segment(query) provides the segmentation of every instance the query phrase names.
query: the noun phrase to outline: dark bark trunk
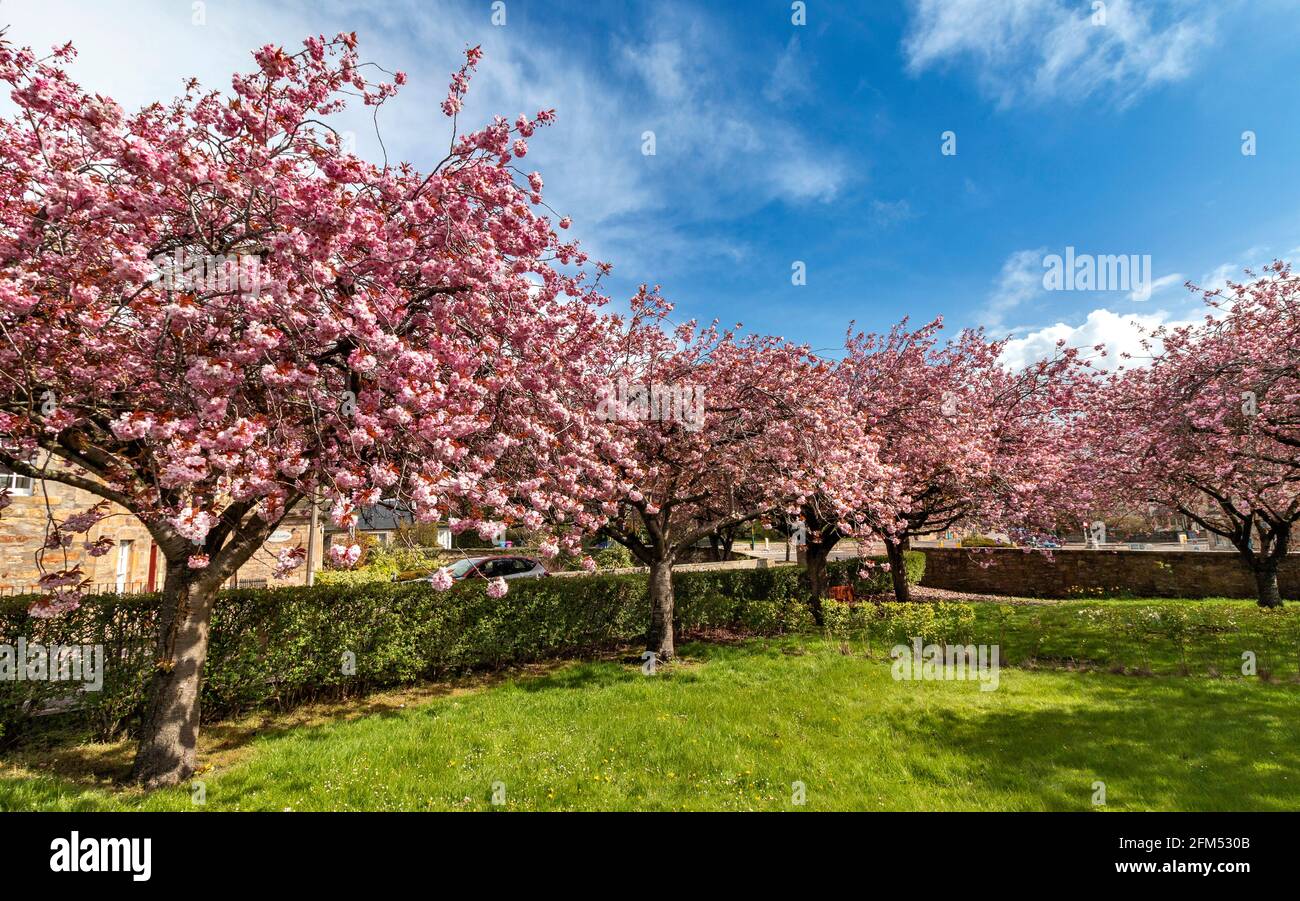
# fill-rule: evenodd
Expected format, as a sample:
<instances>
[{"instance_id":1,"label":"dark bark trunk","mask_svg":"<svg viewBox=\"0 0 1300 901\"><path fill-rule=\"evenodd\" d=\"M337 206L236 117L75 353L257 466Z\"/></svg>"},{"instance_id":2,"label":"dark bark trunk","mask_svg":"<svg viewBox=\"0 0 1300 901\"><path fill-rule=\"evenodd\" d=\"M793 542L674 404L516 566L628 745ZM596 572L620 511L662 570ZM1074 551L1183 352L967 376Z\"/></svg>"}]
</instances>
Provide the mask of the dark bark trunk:
<instances>
[{"instance_id":1,"label":"dark bark trunk","mask_svg":"<svg viewBox=\"0 0 1300 901\"><path fill-rule=\"evenodd\" d=\"M728 530L722 533L713 533L708 536L710 546L709 553L709 559L713 562L724 562L732 559L732 551L734 544L735 534L734 530Z\"/></svg>"},{"instance_id":2,"label":"dark bark trunk","mask_svg":"<svg viewBox=\"0 0 1300 901\"><path fill-rule=\"evenodd\" d=\"M209 622L219 583L198 577L188 569L186 560L168 561L159 616L159 634L155 654L156 667L149 686L140 740L131 776L132 780L149 789L179 784L194 773L200 720L200 693L203 667L208 650Z\"/></svg>"},{"instance_id":3,"label":"dark bark trunk","mask_svg":"<svg viewBox=\"0 0 1300 901\"><path fill-rule=\"evenodd\" d=\"M1267 529L1263 524L1252 527L1248 524L1234 537L1233 542L1254 574L1257 587L1257 603L1262 608L1279 608L1283 606L1278 577L1280 567L1288 554L1292 524L1285 522L1270 525Z\"/></svg>"},{"instance_id":4,"label":"dark bark trunk","mask_svg":"<svg viewBox=\"0 0 1300 901\"><path fill-rule=\"evenodd\" d=\"M649 575L649 589L651 605L651 619L647 637L647 650L655 652L659 660L664 661L671 659L675 654L673 621L674 617L674 598L672 582L672 561L660 560L651 563Z\"/></svg>"},{"instance_id":5,"label":"dark bark trunk","mask_svg":"<svg viewBox=\"0 0 1300 901\"><path fill-rule=\"evenodd\" d=\"M827 592L827 561L832 545L826 542L809 540L806 546L805 554L810 608L815 624L820 628L824 623L824 617L822 601Z\"/></svg>"},{"instance_id":6,"label":"dark bark trunk","mask_svg":"<svg viewBox=\"0 0 1300 901\"><path fill-rule=\"evenodd\" d=\"M886 539L885 543L896 600L903 602L911 601L910 587L907 581L907 577L904 553L908 544L908 540L897 541L890 539Z\"/></svg>"},{"instance_id":7,"label":"dark bark trunk","mask_svg":"<svg viewBox=\"0 0 1300 901\"><path fill-rule=\"evenodd\" d=\"M1257 585L1258 605L1263 608L1275 608L1283 606L1278 579L1279 561L1272 559L1258 561L1253 569Z\"/></svg>"}]
</instances>

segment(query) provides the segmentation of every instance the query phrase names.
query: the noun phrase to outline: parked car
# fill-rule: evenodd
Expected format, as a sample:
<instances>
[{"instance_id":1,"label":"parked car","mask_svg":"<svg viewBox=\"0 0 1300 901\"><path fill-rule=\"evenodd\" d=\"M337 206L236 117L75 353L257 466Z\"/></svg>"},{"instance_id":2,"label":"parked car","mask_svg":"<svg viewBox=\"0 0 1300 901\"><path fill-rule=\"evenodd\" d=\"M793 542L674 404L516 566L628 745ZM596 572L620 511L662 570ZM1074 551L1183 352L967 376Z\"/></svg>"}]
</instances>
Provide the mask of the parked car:
<instances>
[{"instance_id":1,"label":"parked car","mask_svg":"<svg viewBox=\"0 0 1300 901\"><path fill-rule=\"evenodd\" d=\"M1026 547L1042 549L1060 549L1062 546L1061 542L1053 538L1029 538L1025 544Z\"/></svg>"},{"instance_id":2,"label":"parked car","mask_svg":"<svg viewBox=\"0 0 1300 901\"><path fill-rule=\"evenodd\" d=\"M530 558L513 556L486 556L461 559L447 568L455 582L473 578L494 579L499 577L507 580L544 577L550 575L540 562ZM404 572L394 577L396 582L429 581L437 570L430 569Z\"/></svg>"}]
</instances>

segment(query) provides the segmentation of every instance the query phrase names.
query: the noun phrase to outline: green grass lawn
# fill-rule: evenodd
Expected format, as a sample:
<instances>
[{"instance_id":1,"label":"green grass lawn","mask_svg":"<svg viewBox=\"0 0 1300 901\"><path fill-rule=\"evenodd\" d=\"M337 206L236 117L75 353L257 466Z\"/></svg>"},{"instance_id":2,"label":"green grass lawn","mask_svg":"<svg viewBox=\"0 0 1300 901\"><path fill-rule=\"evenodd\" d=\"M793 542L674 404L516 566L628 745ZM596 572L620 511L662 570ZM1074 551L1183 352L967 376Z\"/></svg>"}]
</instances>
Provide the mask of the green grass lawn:
<instances>
[{"instance_id":1,"label":"green grass lawn","mask_svg":"<svg viewBox=\"0 0 1300 901\"><path fill-rule=\"evenodd\" d=\"M209 729L204 738L206 805L193 805L189 788L144 795L88 778L62 775L41 771L45 758L35 749L23 750L0 768L0 809L291 810L1093 810L1094 781L1106 783L1106 810L1300 809L1300 685L1240 677L1118 675L1097 670L1002 669L999 690L982 693L974 682L896 682L887 661L817 638L785 638L732 645L686 644L680 662L647 677L633 664L615 660L565 665L539 675L521 675L452 694L410 693L365 716L312 718L290 728L270 717L251 739L248 726ZM79 749L82 759L101 753L121 767L130 747ZM795 781L806 786L806 805L791 804ZM504 805L492 805L494 782L504 791ZM1042 616L1050 608L1031 608L1015 616Z\"/></svg>"},{"instance_id":2,"label":"green grass lawn","mask_svg":"<svg viewBox=\"0 0 1300 901\"><path fill-rule=\"evenodd\" d=\"M1186 600L1152 599L1061 601L1032 604L976 603L975 641L1001 645L1003 660L1069 667L1099 668L1160 674L1241 675L1244 651L1252 652L1257 670L1267 678L1300 679L1300 605L1293 603L1278 611L1261 611L1253 601L1220 599Z\"/></svg>"}]
</instances>

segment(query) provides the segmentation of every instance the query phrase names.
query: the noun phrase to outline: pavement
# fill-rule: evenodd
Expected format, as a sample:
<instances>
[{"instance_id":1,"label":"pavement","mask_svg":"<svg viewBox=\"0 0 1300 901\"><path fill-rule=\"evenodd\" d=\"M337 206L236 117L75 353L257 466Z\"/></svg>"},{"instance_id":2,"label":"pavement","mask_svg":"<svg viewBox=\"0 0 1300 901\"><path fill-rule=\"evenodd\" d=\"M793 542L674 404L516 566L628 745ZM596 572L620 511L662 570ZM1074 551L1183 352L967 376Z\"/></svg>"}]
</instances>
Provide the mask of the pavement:
<instances>
[{"instance_id":1,"label":"pavement","mask_svg":"<svg viewBox=\"0 0 1300 901\"><path fill-rule=\"evenodd\" d=\"M748 542L738 540L733 546L733 553L767 560L771 562L781 562L787 560L787 546L789 550L788 559L793 563L797 558L795 545L784 542L771 542L765 547L761 540L757 542L755 547L752 551ZM851 559L859 557L858 542L844 540L839 542L829 554L829 559L833 561ZM868 544L864 551L868 556L884 554L884 545Z\"/></svg>"}]
</instances>

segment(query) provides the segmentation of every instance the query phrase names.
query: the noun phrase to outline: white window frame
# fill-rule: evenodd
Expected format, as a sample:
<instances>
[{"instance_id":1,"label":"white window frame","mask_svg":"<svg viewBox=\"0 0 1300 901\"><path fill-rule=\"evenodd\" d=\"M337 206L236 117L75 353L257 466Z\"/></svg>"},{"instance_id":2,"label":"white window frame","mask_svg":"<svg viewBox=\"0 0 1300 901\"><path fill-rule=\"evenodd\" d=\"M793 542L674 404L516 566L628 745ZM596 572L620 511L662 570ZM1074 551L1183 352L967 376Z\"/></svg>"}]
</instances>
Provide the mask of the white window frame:
<instances>
[{"instance_id":1,"label":"white window frame","mask_svg":"<svg viewBox=\"0 0 1300 901\"><path fill-rule=\"evenodd\" d=\"M0 490L7 489L12 496L33 496L35 480L31 477L15 473L0 465Z\"/></svg>"}]
</instances>

